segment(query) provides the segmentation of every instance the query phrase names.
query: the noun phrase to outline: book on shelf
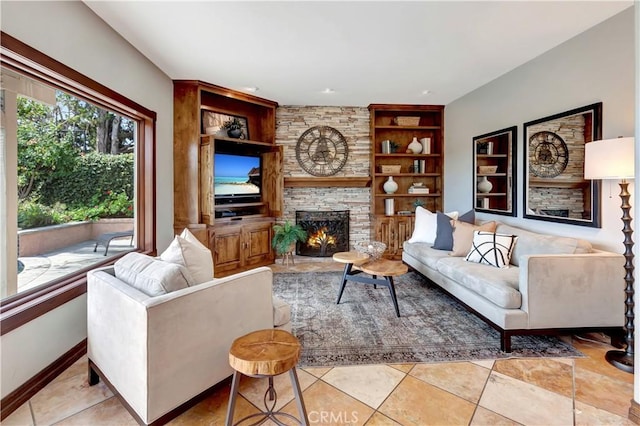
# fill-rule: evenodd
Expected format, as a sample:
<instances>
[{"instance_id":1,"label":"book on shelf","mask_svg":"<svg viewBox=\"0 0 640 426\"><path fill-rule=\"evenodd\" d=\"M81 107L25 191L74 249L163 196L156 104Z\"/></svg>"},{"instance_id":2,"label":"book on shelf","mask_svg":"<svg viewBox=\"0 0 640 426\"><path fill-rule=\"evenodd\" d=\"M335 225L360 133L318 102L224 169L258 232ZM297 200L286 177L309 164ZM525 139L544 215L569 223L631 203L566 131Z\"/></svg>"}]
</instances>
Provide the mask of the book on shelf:
<instances>
[{"instance_id":1,"label":"book on shelf","mask_svg":"<svg viewBox=\"0 0 640 426\"><path fill-rule=\"evenodd\" d=\"M425 187L411 187L408 189L408 193L411 194L429 194L429 188Z\"/></svg>"}]
</instances>

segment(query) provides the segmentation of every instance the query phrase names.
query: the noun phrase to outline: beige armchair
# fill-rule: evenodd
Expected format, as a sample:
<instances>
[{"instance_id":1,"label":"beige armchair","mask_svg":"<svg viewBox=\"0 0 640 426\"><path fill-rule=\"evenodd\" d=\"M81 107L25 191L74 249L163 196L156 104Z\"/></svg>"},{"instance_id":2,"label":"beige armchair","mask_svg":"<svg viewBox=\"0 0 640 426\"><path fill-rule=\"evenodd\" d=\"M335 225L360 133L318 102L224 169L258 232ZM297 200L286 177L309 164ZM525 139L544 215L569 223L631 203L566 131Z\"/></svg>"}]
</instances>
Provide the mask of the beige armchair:
<instances>
[{"instance_id":1,"label":"beige armchair","mask_svg":"<svg viewBox=\"0 0 640 426\"><path fill-rule=\"evenodd\" d=\"M163 423L187 407L189 401L232 374L228 361L228 352L233 340L249 332L274 326L274 315L282 322L290 319L282 313L290 308L278 301L279 311L275 313L272 292L272 273L269 268L263 267L153 297L148 296L115 277L112 266L89 272L87 298L89 378L90 384L96 384L101 377L116 394L138 421L144 424ZM290 324L283 324L285 328L290 328Z\"/></svg>"}]
</instances>

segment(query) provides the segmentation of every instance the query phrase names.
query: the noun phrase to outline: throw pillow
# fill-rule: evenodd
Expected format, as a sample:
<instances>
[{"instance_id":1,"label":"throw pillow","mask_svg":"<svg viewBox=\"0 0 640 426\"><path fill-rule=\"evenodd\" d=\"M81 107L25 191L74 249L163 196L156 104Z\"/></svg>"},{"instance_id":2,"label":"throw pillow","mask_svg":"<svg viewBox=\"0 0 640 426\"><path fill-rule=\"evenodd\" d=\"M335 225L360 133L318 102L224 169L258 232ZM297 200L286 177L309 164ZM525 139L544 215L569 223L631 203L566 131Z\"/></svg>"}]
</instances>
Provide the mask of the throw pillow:
<instances>
[{"instance_id":1,"label":"throw pillow","mask_svg":"<svg viewBox=\"0 0 640 426\"><path fill-rule=\"evenodd\" d=\"M146 255L137 252L133 252L124 256L114 263L114 270L116 278L150 296L157 296L188 287L195 284L188 270L183 266L154 259Z\"/></svg>"},{"instance_id":2,"label":"throw pillow","mask_svg":"<svg viewBox=\"0 0 640 426\"><path fill-rule=\"evenodd\" d=\"M476 231L495 232L497 225L496 221L487 222L480 225L475 225L457 220L459 221L454 221L453 228L453 246L452 253L449 255L460 257L467 256L471 248L475 233L473 232Z\"/></svg>"},{"instance_id":3,"label":"throw pillow","mask_svg":"<svg viewBox=\"0 0 640 426\"><path fill-rule=\"evenodd\" d=\"M204 283L213 279L214 272L213 265L213 261L210 250L200 243L195 236L185 229L182 234L187 237L176 236L169 246L160 256L161 260L184 266L189 270L196 284Z\"/></svg>"},{"instance_id":4,"label":"throw pillow","mask_svg":"<svg viewBox=\"0 0 640 426\"><path fill-rule=\"evenodd\" d=\"M450 218L445 215L437 211L437 225L436 238L432 247L434 249L451 251L453 248L453 225L451 219L473 224L475 221L475 210L471 210L458 217Z\"/></svg>"},{"instance_id":5,"label":"throw pillow","mask_svg":"<svg viewBox=\"0 0 640 426\"><path fill-rule=\"evenodd\" d=\"M492 232L474 231L472 246L465 260L469 261L501 268L508 268L513 250L517 240L517 235L497 234Z\"/></svg>"},{"instance_id":6,"label":"throw pillow","mask_svg":"<svg viewBox=\"0 0 640 426\"><path fill-rule=\"evenodd\" d=\"M415 221L413 234L408 241L410 243L415 243L419 242L433 244L436 238L437 226L437 214L430 211L422 207L418 206L415 213ZM445 215L453 219L457 218L458 212L455 211L446 213Z\"/></svg>"}]
</instances>

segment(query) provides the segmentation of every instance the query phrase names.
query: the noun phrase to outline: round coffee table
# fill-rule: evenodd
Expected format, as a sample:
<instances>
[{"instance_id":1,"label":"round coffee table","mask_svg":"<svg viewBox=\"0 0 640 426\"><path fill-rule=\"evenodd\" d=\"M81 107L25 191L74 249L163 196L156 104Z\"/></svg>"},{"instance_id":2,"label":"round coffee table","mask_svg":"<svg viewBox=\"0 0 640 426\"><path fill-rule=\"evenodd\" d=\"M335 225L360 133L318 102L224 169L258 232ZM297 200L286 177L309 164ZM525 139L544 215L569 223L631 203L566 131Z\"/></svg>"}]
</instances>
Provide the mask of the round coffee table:
<instances>
[{"instance_id":1,"label":"round coffee table","mask_svg":"<svg viewBox=\"0 0 640 426\"><path fill-rule=\"evenodd\" d=\"M348 280L368 284L379 285L388 287L397 317L400 317L399 309L393 279L394 276L402 275L408 272L408 267L404 262L385 259L370 260L369 256L355 251L348 252L340 252L333 255L334 260L341 263L345 263L345 267L341 285L336 303L339 304ZM358 276L362 272L373 276L369 277Z\"/></svg>"}]
</instances>

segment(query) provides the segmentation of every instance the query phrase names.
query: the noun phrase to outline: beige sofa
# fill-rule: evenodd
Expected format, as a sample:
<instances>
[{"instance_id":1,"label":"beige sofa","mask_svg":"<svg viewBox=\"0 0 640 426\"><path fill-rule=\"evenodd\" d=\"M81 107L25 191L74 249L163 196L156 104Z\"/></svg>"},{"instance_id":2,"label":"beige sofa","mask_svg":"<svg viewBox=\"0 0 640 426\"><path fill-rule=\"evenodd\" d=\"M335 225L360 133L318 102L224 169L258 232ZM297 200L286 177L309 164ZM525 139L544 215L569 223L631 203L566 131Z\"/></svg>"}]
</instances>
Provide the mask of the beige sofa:
<instances>
[{"instance_id":1,"label":"beige sofa","mask_svg":"<svg viewBox=\"0 0 640 426\"><path fill-rule=\"evenodd\" d=\"M619 335L624 321L624 259L622 255L596 250L586 241L573 238L559 237L536 233L499 223L495 232L518 236L508 269L465 261L465 257L452 257L448 252L431 248L431 244L405 242L403 246L403 261L463 303L469 309L501 333L501 350L511 353L511 336L526 334L549 334L578 329L585 330L601 330L614 335Z\"/></svg>"},{"instance_id":2,"label":"beige sofa","mask_svg":"<svg viewBox=\"0 0 640 426\"><path fill-rule=\"evenodd\" d=\"M151 297L115 277L113 267L94 270L88 273L87 307L88 311L88 349L90 384L96 384L100 377L110 385L139 422L146 424L164 422L185 408L190 400L232 374L228 361L228 352L233 340L252 331L278 326L290 331L290 306L272 297L272 270L263 267L180 289L166 294Z\"/></svg>"}]
</instances>

